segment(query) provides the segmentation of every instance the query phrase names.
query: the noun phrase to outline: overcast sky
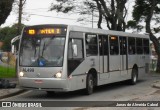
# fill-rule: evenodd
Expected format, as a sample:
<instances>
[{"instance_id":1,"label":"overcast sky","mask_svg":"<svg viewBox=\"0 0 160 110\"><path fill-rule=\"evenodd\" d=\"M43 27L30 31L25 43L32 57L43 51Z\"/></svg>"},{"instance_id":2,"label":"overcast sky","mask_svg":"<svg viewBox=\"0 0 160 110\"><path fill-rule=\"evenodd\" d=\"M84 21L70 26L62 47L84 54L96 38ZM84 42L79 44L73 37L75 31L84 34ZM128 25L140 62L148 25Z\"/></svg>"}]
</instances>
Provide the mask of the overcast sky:
<instances>
[{"instance_id":1,"label":"overcast sky","mask_svg":"<svg viewBox=\"0 0 160 110\"><path fill-rule=\"evenodd\" d=\"M77 20L79 16L77 15L66 15L58 13L57 13L54 11L49 11L49 9L51 5L51 3L55 2L55 0L27 0L24 10L25 15L24 13L23 17L28 19L29 20L25 20L23 19L22 23L26 25L44 24L67 24L78 25L83 26L90 27L92 26L91 22L83 23L77 22ZM11 26L15 23L17 22L18 14L14 11L12 11L10 15L7 19L5 23L2 26L2 27L7 26ZM128 15L126 19L127 20L131 19L131 12L133 4L133 0L130 0L126 6L128 9L129 7ZM94 27L97 28L97 24L95 22ZM105 23L101 25L105 27L106 27L106 25Z\"/></svg>"},{"instance_id":2,"label":"overcast sky","mask_svg":"<svg viewBox=\"0 0 160 110\"><path fill-rule=\"evenodd\" d=\"M44 24L52 24L50 23L55 24L55 23L58 24L70 24L79 25L81 24L77 22L77 18L79 18L75 15L68 15L68 16L63 14L59 14L54 11L49 11L49 9L51 5L51 3L55 0L27 0L24 10L24 13L23 17L28 19L29 20L25 20L23 19L22 23L24 23L26 25ZM12 11L6 21L2 26L2 27L7 26L11 26L15 23L17 22L17 18L18 14L17 15L15 11Z\"/></svg>"}]
</instances>

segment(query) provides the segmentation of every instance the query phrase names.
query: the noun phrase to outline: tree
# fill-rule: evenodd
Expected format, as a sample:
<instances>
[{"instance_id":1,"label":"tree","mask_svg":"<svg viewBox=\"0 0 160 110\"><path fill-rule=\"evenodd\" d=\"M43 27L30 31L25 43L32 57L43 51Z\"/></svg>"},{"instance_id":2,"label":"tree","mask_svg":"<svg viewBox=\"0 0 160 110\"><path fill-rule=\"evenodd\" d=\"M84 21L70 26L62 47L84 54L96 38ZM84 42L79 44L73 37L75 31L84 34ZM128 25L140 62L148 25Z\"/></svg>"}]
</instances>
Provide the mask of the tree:
<instances>
[{"instance_id":1,"label":"tree","mask_svg":"<svg viewBox=\"0 0 160 110\"><path fill-rule=\"evenodd\" d=\"M0 0L0 25L3 24L9 15L12 9L12 5L14 1L15 0Z\"/></svg>"},{"instance_id":2,"label":"tree","mask_svg":"<svg viewBox=\"0 0 160 110\"><path fill-rule=\"evenodd\" d=\"M135 26L138 26L143 20L145 23L145 29L148 34L149 34L150 38L154 45L156 52L158 56L157 70L155 71L160 72L160 44L156 36L155 35L155 34L160 32L160 0L135 0L135 4L133 12L133 16L134 20L132 22L136 23L135 24ZM154 27L154 23L156 24Z\"/></svg>"},{"instance_id":3,"label":"tree","mask_svg":"<svg viewBox=\"0 0 160 110\"><path fill-rule=\"evenodd\" d=\"M11 49L11 39L15 37L17 34L17 26L19 25L15 24L11 27L5 27L0 29L0 42L1 40L4 44L1 49L4 51L5 51L9 52ZM21 27L21 29L25 26L22 24Z\"/></svg>"},{"instance_id":4,"label":"tree","mask_svg":"<svg viewBox=\"0 0 160 110\"><path fill-rule=\"evenodd\" d=\"M58 4L52 3L50 10L52 11L55 10L58 12L67 13L71 12L75 13L79 13L79 15L88 15L86 14L92 15L93 13L94 12L99 14L98 16L98 20L97 24L98 28L101 28L101 24L103 20L105 20L107 25L108 29L111 30L125 31L126 25L125 21L124 20L126 16L127 12L125 5L127 1L128 0L92 0L94 1L88 0L82 1L77 3L77 1L75 0L56 0L56 3Z\"/></svg>"}]
</instances>

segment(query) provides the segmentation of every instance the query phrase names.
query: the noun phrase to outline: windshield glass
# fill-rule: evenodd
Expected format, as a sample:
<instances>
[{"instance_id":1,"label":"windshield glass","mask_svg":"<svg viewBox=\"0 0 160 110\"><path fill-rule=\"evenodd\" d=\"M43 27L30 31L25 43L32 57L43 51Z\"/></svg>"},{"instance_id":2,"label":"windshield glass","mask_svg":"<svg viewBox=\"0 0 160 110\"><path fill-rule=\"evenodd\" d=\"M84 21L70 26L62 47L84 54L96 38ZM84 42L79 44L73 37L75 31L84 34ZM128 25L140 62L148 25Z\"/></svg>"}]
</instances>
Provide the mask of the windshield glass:
<instances>
[{"instance_id":1,"label":"windshield glass","mask_svg":"<svg viewBox=\"0 0 160 110\"><path fill-rule=\"evenodd\" d=\"M20 66L24 66L37 67L41 66L44 67L52 67L50 66L58 67L62 66L63 60L64 47L65 41L65 37L60 37L56 36L50 37L25 37L25 35L22 39L20 53Z\"/></svg>"}]
</instances>

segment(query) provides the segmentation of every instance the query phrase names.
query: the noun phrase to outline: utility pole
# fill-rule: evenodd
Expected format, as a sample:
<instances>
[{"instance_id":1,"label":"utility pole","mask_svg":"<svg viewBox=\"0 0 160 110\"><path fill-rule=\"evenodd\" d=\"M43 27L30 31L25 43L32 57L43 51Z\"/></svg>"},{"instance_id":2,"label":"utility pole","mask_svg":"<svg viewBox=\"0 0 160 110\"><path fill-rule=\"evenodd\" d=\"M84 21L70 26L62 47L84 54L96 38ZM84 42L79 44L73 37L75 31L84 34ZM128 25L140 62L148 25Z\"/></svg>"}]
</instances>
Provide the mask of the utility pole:
<instances>
[{"instance_id":1,"label":"utility pole","mask_svg":"<svg viewBox=\"0 0 160 110\"><path fill-rule=\"evenodd\" d=\"M19 8L18 13L18 24L17 31L17 35L20 35L21 31L21 27L22 17L22 13L23 7L26 1L27 0L19 0L19 5L18 3Z\"/></svg>"},{"instance_id":2,"label":"utility pole","mask_svg":"<svg viewBox=\"0 0 160 110\"><path fill-rule=\"evenodd\" d=\"M92 9L92 29L93 27L93 15L94 9Z\"/></svg>"},{"instance_id":3,"label":"utility pole","mask_svg":"<svg viewBox=\"0 0 160 110\"><path fill-rule=\"evenodd\" d=\"M17 31L17 35L21 34L20 33L20 30L22 17L22 9L23 5L22 4L22 0L19 0L19 9L18 13L19 11L18 16L18 25L17 29L18 27Z\"/></svg>"}]
</instances>

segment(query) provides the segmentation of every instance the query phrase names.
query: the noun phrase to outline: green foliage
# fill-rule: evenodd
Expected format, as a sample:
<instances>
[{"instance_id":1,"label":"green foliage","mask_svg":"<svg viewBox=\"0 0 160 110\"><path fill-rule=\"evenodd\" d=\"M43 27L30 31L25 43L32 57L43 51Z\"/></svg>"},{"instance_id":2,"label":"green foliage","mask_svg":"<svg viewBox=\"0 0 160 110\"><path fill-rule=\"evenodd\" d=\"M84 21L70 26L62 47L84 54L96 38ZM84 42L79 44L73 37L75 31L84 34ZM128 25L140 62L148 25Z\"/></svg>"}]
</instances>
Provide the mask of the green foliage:
<instances>
[{"instance_id":1,"label":"green foliage","mask_svg":"<svg viewBox=\"0 0 160 110\"><path fill-rule=\"evenodd\" d=\"M0 0L0 25L3 24L9 15L12 9L12 5L14 1L15 0Z\"/></svg>"},{"instance_id":2,"label":"green foliage","mask_svg":"<svg viewBox=\"0 0 160 110\"><path fill-rule=\"evenodd\" d=\"M157 26L152 27L154 26L150 27L154 30L151 30L155 32L153 33L158 33L160 30L160 25L159 28L157 24L160 23L160 15L159 17L160 11L160 0L135 0L135 4L132 15L134 20L130 22L128 22L127 29L128 27L133 28L135 28L133 29L137 28L137 30L141 30L143 27L140 25L138 24L143 21L147 22L146 21L147 17L150 17L151 19L151 21L155 21L156 25ZM154 8L153 12L152 13L153 6Z\"/></svg>"},{"instance_id":3,"label":"green foliage","mask_svg":"<svg viewBox=\"0 0 160 110\"><path fill-rule=\"evenodd\" d=\"M9 67L6 67L0 66L0 78L11 78L16 77L16 73L15 68L11 67L7 66Z\"/></svg>"},{"instance_id":4,"label":"green foliage","mask_svg":"<svg viewBox=\"0 0 160 110\"><path fill-rule=\"evenodd\" d=\"M159 33L160 29L159 22L160 24L160 0L136 0L135 3L134 9L133 12L133 17L137 24L141 22L142 20L144 21L146 25L145 26L146 32L149 33L150 38L154 45L155 49L156 52L158 56L157 67L156 71L159 72L160 72L160 54L159 45L160 45L158 40L156 36L155 37L155 33ZM155 24L156 25L152 25L154 20Z\"/></svg>"},{"instance_id":5,"label":"green foliage","mask_svg":"<svg viewBox=\"0 0 160 110\"><path fill-rule=\"evenodd\" d=\"M135 0L135 4L134 9L132 15L135 21L138 22L142 20L140 19L145 19L145 18L150 12L152 5L153 0ZM160 0L155 0L155 1L157 5L155 7L154 14L160 14L160 7L159 8L158 3L160 5Z\"/></svg>"},{"instance_id":6,"label":"green foliage","mask_svg":"<svg viewBox=\"0 0 160 110\"><path fill-rule=\"evenodd\" d=\"M156 33L160 32L160 27L156 28L153 28L154 32Z\"/></svg>"},{"instance_id":7,"label":"green foliage","mask_svg":"<svg viewBox=\"0 0 160 110\"><path fill-rule=\"evenodd\" d=\"M5 51L10 51L11 47L11 42L10 44L12 37L13 39L16 35L16 29L12 27L7 27L0 29L0 40L5 44L2 46L2 50Z\"/></svg>"},{"instance_id":8,"label":"green foliage","mask_svg":"<svg viewBox=\"0 0 160 110\"><path fill-rule=\"evenodd\" d=\"M133 16L134 20L139 21L141 17L147 15L147 12L150 10L149 5L146 1L145 3L145 0L136 0L135 3L133 14ZM147 1L148 1L149 0L147 0Z\"/></svg>"},{"instance_id":9,"label":"green foliage","mask_svg":"<svg viewBox=\"0 0 160 110\"><path fill-rule=\"evenodd\" d=\"M141 31L144 27L140 25L138 25L138 24L135 20L131 20L127 22L127 26L125 26L129 29L132 28L133 29L137 29L137 31Z\"/></svg>"},{"instance_id":10,"label":"green foliage","mask_svg":"<svg viewBox=\"0 0 160 110\"><path fill-rule=\"evenodd\" d=\"M136 28L137 24L136 21L132 20L131 20L127 22L127 28Z\"/></svg>"},{"instance_id":11,"label":"green foliage","mask_svg":"<svg viewBox=\"0 0 160 110\"><path fill-rule=\"evenodd\" d=\"M4 42L4 44L1 49L4 51L10 51L11 49L11 39L15 37L16 35L17 37L17 24L15 24L11 27L5 27L0 29L0 41ZM25 25L22 25L21 28L22 30L22 27Z\"/></svg>"}]
</instances>

